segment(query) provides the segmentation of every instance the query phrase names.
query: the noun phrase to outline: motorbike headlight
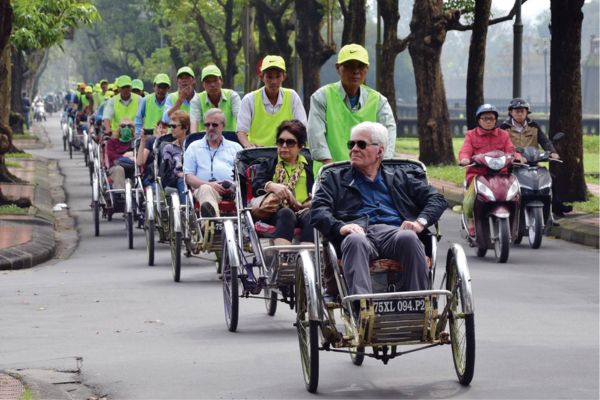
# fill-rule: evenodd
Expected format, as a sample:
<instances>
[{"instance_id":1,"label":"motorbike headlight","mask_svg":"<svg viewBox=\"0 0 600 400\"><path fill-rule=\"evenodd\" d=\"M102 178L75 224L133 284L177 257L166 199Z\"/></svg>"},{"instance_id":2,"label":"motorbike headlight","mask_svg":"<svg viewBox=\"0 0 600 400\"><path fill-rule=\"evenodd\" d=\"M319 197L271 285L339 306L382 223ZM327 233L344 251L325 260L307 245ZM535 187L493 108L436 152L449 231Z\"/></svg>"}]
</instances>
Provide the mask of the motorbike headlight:
<instances>
[{"instance_id":1,"label":"motorbike headlight","mask_svg":"<svg viewBox=\"0 0 600 400\"><path fill-rule=\"evenodd\" d=\"M520 188L519 185L518 180L515 179L509 189L507 193L506 200L509 201L513 199L516 194L520 192Z\"/></svg>"},{"instance_id":2,"label":"motorbike headlight","mask_svg":"<svg viewBox=\"0 0 600 400\"><path fill-rule=\"evenodd\" d=\"M479 181L476 181L476 184L477 192L482 194L491 201L495 201L496 200L494 195L490 188L489 189L486 185Z\"/></svg>"},{"instance_id":3,"label":"motorbike headlight","mask_svg":"<svg viewBox=\"0 0 600 400\"><path fill-rule=\"evenodd\" d=\"M506 160L506 156L497 157L493 157L485 156L485 160L490 169L498 171L499 170L500 170L504 167Z\"/></svg>"}]
</instances>

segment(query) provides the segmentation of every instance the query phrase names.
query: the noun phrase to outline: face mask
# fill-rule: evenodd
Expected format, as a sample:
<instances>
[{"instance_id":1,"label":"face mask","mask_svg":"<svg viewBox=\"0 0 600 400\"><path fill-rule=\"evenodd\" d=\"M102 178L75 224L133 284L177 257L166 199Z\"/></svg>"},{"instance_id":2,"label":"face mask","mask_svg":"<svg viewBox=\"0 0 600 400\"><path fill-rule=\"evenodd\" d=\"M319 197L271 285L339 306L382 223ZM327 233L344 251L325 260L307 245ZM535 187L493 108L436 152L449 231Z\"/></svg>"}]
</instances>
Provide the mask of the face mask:
<instances>
[{"instance_id":1,"label":"face mask","mask_svg":"<svg viewBox=\"0 0 600 400\"><path fill-rule=\"evenodd\" d=\"M125 127L126 128L121 128L119 134L119 140L124 143L130 142L132 140L133 136L133 132L131 128Z\"/></svg>"}]
</instances>

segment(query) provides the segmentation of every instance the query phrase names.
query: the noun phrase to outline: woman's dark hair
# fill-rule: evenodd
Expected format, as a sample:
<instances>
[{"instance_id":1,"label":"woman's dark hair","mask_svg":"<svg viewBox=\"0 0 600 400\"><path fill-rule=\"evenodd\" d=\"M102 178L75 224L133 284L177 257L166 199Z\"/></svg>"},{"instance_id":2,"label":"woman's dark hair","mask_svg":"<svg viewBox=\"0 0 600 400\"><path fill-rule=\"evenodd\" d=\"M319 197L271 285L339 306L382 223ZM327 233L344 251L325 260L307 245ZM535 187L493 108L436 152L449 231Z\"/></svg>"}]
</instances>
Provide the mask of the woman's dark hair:
<instances>
[{"instance_id":1,"label":"woman's dark hair","mask_svg":"<svg viewBox=\"0 0 600 400\"><path fill-rule=\"evenodd\" d=\"M304 147L306 143L307 137L307 133L305 125L299 120L294 119L292 120L283 121L278 127L276 133L276 139L278 139L283 131L287 131L291 133L295 137L298 142L299 147Z\"/></svg>"}]
</instances>

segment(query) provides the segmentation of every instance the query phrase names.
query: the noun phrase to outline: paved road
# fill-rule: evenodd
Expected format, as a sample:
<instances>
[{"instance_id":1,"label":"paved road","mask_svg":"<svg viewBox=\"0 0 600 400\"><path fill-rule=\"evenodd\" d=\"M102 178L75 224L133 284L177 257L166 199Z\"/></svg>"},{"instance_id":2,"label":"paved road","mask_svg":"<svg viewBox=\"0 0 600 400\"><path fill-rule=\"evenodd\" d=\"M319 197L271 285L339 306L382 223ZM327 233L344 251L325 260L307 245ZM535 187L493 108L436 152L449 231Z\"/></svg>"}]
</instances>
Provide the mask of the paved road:
<instances>
[{"instance_id":1,"label":"paved road","mask_svg":"<svg viewBox=\"0 0 600 400\"><path fill-rule=\"evenodd\" d=\"M171 281L168 247L158 244L157 267L146 267L143 233L137 230L134 250L128 250L123 221L117 217L112 223L102 222L100 238L93 237L88 176L80 154L68 161L59 144L58 120L51 117L46 125L56 148L42 152L48 158L58 158L66 180L69 207L76 218L81 240L74 254L67 260L49 262L29 270L3 272L0 276L0 368L62 366L81 356L85 381L116 398L313 398L304 389L292 311L280 306L275 317L266 317L263 301L242 299L238 333L229 333L224 325L221 286L211 261L184 259L181 284ZM490 259L477 260L472 249L467 249L476 305L477 361L472 386L463 388L456 382L449 347L440 347L392 360L387 366L368 358L361 368L352 365L347 355L321 352L320 397L331 398L598 398L599 323L598 250L544 237L542 249L536 252L522 245L511 249L509 264L496 264ZM458 217L447 211L442 220L441 254L445 254L449 242L458 241ZM439 257L438 270L443 270L443 257Z\"/></svg>"}]
</instances>

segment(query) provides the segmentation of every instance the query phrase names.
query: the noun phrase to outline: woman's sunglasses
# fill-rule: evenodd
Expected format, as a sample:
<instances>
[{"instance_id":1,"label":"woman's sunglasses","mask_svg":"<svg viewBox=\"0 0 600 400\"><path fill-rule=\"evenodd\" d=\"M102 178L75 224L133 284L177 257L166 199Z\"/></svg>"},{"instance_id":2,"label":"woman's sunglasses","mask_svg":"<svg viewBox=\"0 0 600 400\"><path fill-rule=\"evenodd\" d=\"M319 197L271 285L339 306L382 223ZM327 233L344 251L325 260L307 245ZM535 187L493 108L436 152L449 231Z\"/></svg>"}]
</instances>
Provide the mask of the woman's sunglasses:
<instances>
[{"instance_id":1,"label":"woman's sunglasses","mask_svg":"<svg viewBox=\"0 0 600 400\"><path fill-rule=\"evenodd\" d=\"M120 128L132 128L135 126L132 124L120 124Z\"/></svg>"},{"instance_id":2,"label":"woman's sunglasses","mask_svg":"<svg viewBox=\"0 0 600 400\"><path fill-rule=\"evenodd\" d=\"M182 125L174 124L168 124L168 127L172 129L174 129Z\"/></svg>"},{"instance_id":3,"label":"woman's sunglasses","mask_svg":"<svg viewBox=\"0 0 600 400\"><path fill-rule=\"evenodd\" d=\"M279 146L283 146L284 144L288 147L292 147L296 145L298 143L296 140L292 139L283 139L281 138L277 140L277 145Z\"/></svg>"},{"instance_id":4,"label":"woman's sunglasses","mask_svg":"<svg viewBox=\"0 0 600 400\"><path fill-rule=\"evenodd\" d=\"M377 146L380 144L376 143L368 143L364 140L360 140L354 141L355 140L351 140L347 142L347 146L349 150L353 149L357 145L359 149L364 150L368 145Z\"/></svg>"}]
</instances>

